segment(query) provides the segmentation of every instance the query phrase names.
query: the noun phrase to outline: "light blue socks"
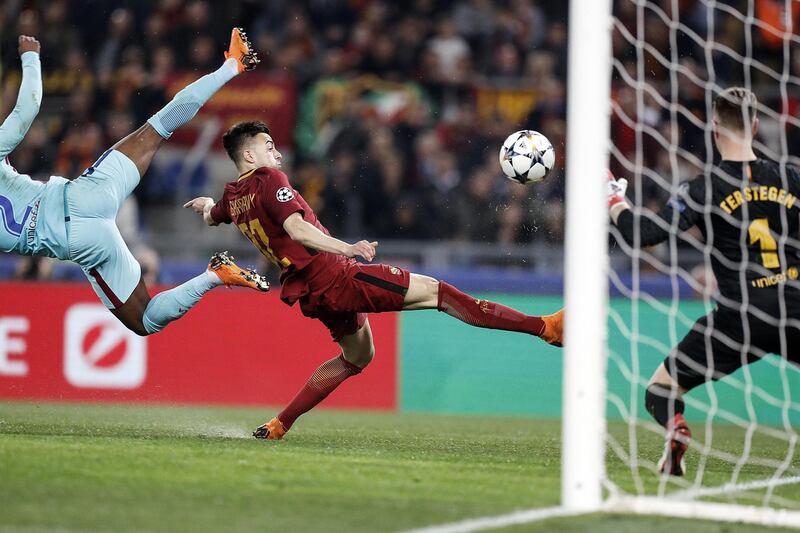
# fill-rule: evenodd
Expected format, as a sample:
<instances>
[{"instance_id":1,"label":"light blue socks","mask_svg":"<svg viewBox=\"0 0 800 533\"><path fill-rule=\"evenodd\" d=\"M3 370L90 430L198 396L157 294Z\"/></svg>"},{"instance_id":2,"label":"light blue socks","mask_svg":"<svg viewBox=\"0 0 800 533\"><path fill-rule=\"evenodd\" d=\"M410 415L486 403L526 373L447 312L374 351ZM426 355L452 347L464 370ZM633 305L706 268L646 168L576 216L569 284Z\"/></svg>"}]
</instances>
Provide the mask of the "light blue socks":
<instances>
[{"instance_id":1,"label":"light blue socks","mask_svg":"<svg viewBox=\"0 0 800 533\"><path fill-rule=\"evenodd\" d=\"M172 321L182 317L192 306L196 304L205 293L217 286L222 285L220 278L214 273L207 271L181 285L170 290L162 292L152 298L145 310L143 318L143 323L148 334L156 333L163 329Z\"/></svg>"},{"instance_id":2,"label":"light blue socks","mask_svg":"<svg viewBox=\"0 0 800 533\"><path fill-rule=\"evenodd\" d=\"M230 58L216 71L206 75L187 86L176 94L170 102L147 121L163 138L168 139L174 131L191 120L206 101L238 73L236 59Z\"/></svg>"}]
</instances>

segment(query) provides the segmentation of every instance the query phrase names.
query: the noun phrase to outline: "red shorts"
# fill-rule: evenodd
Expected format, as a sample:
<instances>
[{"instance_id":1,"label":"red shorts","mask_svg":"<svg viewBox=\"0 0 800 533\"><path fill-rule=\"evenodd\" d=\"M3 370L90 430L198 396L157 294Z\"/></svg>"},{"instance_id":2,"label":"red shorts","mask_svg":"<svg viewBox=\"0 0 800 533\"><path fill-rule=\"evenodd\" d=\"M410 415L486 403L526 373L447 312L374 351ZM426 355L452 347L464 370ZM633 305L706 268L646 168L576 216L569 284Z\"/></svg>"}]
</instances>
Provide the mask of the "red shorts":
<instances>
[{"instance_id":1,"label":"red shorts","mask_svg":"<svg viewBox=\"0 0 800 533\"><path fill-rule=\"evenodd\" d=\"M366 320L366 313L376 313L402 310L404 299L410 283L410 275L407 270L384 264L364 264L338 255L324 261L324 268L305 269L299 273L304 279L308 292L299 299L301 311L305 316L318 319L328 328L334 340L339 341L342 337L353 334L363 326Z\"/></svg>"}]
</instances>

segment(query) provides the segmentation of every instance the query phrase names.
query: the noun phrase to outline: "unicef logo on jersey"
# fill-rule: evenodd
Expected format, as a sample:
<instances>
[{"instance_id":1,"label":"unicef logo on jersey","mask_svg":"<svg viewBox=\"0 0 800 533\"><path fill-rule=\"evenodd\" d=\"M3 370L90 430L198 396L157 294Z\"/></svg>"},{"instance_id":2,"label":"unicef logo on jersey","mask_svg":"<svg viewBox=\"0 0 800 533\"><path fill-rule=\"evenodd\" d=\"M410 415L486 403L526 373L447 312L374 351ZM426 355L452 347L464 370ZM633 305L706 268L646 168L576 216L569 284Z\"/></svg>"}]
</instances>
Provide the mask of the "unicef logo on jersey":
<instances>
[{"instance_id":1,"label":"unicef logo on jersey","mask_svg":"<svg viewBox=\"0 0 800 533\"><path fill-rule=\"evenodd\" d=\"M32 206L28 206L22 216L22 222L17 222L15 217L14 208L10 199L4 196L0 195L0 222L5 230L12 235L18 237L20 236L26 221L32 210Z\"/></svg>"},{"instance_id":2,"label":"unicef logo on jersey","mask_svg":"<svg viewBox=\"0 0 800 533\"><path fill-rule=\"evenodd\" d=\"M294 192L290 188L286 187L282 187L277 190L276 195L276 199L280 202L288 202L294 198Z\"/></svg>"}]
</instances>

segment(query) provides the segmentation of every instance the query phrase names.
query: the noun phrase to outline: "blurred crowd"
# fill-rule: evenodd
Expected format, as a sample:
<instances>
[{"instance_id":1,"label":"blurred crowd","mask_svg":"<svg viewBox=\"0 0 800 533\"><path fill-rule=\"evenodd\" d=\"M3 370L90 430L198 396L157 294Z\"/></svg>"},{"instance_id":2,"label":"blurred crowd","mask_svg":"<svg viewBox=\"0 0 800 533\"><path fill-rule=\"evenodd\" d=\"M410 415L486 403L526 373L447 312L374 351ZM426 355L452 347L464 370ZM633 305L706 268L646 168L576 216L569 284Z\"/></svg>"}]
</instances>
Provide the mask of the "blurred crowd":
<instances>
[{"instance_id":1,"label":"blurred crowd","mask_svg":"<svg viewBox=\"0 0 800 533\"><path fill-rule=\"evenodd\" d=\"M295 123L284 147L287 173L333 233L345 237L448 240L499 243L561 242L563 238L567 46L567 3L532 0L415 0L392 2L385 0L149 0L4 0L0 16L4 114L13 106L20 77L15 38L20 34L35 35L41 40L45 90L42 114L12 158L17 168L43 180L52 173L74 178L109 146L141 124L168 100L167 81L177 72L207 73L219 65L232 25L244 26L262 58L258 73L290 82L298 103ZM767 72L751 66L748 76L735 56L749 51L757 64L783 72L783 39L730 13L747 14L748 0L730 0L713 10L702 0L615 1L613 170L628 176L639 151L642 164L669 182L675 174L686 180L705 159L706 80L711 70L721 86L749 81L773 88L779 85ZM519 129L537 129L551 139L557 154L556 167L545 182L528 188L503 179L496 156L505 137ZM176 206L175 191L153 186L167 170L152 168L119 223L127 240L157 272L157 257L141 237L143 228L158 232L152 213ZM795 114L797 86L789 81L789 100L781 101L779 89L760 95L766 107ZM644 199L656 206L671 192L656 180L644 179ZM223 176L201 178L194 186L203 193L218 197ZM751 0L758 13L766 15L783 0ZM671 8L677 3L679 27L670 32ZM800 58L787 64L792 76L800 75ZM703 46L712 31L715 47ZM670 144L678 148L677 158L670 158ZM649 45L638 49L636 39L643 38ZM397 92L409 97L397 103ZM254 111L252 118L270 120ZM639 137L636 123L645 126Z\"/></svg>"},{"instance_id":2,"label":"blurred crowd","mask_svg":"<svg viewBox=\"0 0 800 533\"><path fill-rule=\"evenodd\" d=\"M756 152L771 159L787 156L796 165L800 160L800 38L796 33L800 23L800 2L791 2L791 13L786 12L786 2L782 0L728 0L714 4L699 0L653 1L641 3L616 0L613 38L613 92L612 137L615 146L611 164L616 174L630 176L636 166L644 170L640 184L642 202L657 211L674 191L674 185L702 172L707 163L718 159L709 127L711 104L717 90L737 85L751 87L759 99L760 128L757 135ZM782 113L787 124L780 124ZM642 130L637 138L637 124Z\"/></svg>"},{"instance_id":3,"label":"blurred crowd","mask_svg":"<svg viewBox=\"0 0 800 533\"><path fill-rule=\"evenodd\" d=\"M36 35L42 43L45 94L42 114L12 159L17 168L43 180L52 173L74 178L107 147L142 123L167 100L166 81L177 69L203 73L218 67L232 25L243 25L261 56L260 74L291 79L299 102L327 80L366 78L413 87L420 97L390 116L375 112L374 91L352 91L335 113L304 118L299 111L297 129L287 147L287 172L335 235L407 239L437 239L516 243L562 239L563 183L560 164L545 183L533 189L503 179L496 156L506 135L523 128L539 129L551 138L563 162L566 53L565 7L525 0L498 3L486 0L392 2L371 0L246 1L172 0L147 1L52 0L38 2L6 0L1 16L5 112L13 103L19 78L15 39L20 34ZM479 113L476 104L478 87L489 87L496 101L505 89L526 93L526 106L511 119L490 106ZM138 193L138 216L132 217L134 226L148 227L148 213L176 200L159 193L148 194L148 181L159 177L146 176ZM211 179L203 192L218 196ZM309 141L309 122L315 138ZM256 113L251 118L269 119Z\"/></svg>"}]
</instances>

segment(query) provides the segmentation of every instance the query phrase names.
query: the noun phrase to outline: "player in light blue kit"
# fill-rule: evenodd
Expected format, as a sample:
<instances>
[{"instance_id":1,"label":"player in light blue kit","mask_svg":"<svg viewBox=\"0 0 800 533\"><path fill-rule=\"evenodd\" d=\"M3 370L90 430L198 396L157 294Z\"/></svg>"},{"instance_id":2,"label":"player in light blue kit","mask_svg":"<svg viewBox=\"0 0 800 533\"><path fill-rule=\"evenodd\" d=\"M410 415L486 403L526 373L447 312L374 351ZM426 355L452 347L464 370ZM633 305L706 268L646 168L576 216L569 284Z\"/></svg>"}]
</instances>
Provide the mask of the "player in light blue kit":
<instances>
[{"instance_id":1,"label":"player in light blue kit","mask_svg":"<svg viewBox=\"0 0 800 533\"><path fill-rule=\"evenodd\" d=\"M228 81L246 70L253 70L259 61L244 33L238 28L233 28L225 62L218 70L199 79L178 92L173 99L142 126L109 149L79 177L71 181L54 175L47 183L37 182L13 169L7 157L23 139L38 112L42 96L39 42L33 37L19 36L19 45L23 74L16 106L0 127L0 251L70 260L81 266L100 299L125 326L139 335L147 335L160 331L170 322L182 316L208 291L221 284L243 286L262 291L268 290L268 283L256 272L239 268L226 253L213 255L207 271L179 286L151 298L141 277L141 269L124 242L115 224L118 208L140 182L161 142L193 117L204 103Z\"/></svg>"}]
</instances>

